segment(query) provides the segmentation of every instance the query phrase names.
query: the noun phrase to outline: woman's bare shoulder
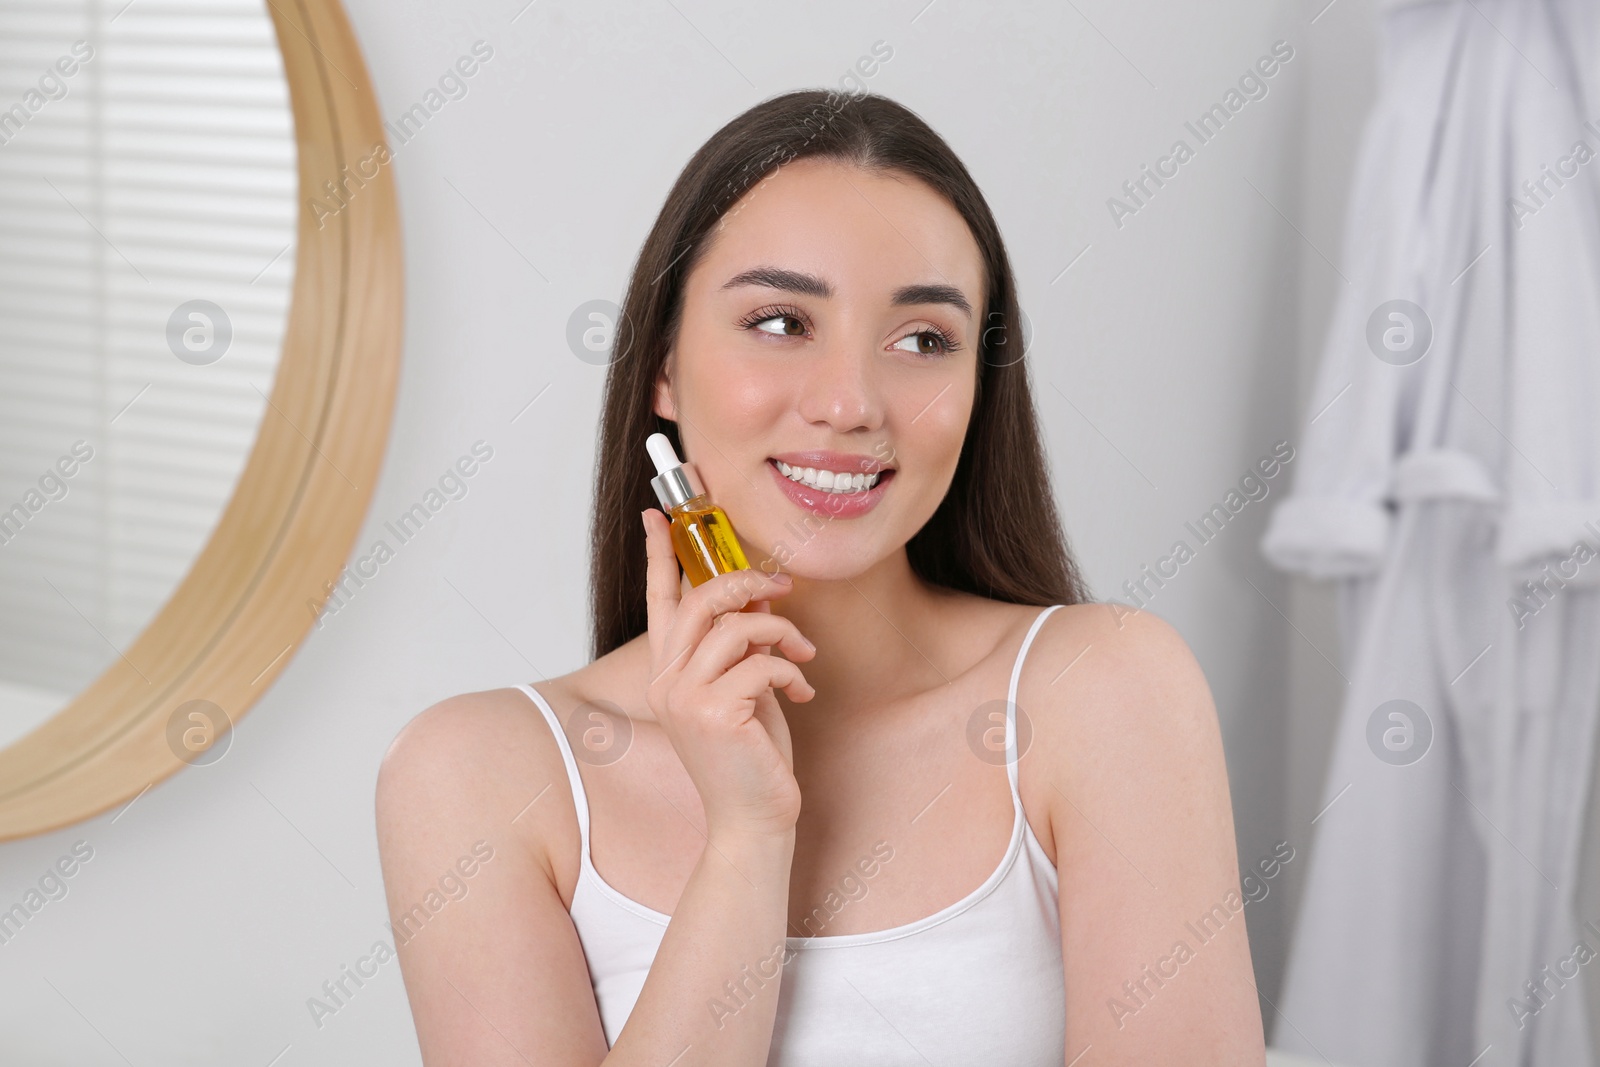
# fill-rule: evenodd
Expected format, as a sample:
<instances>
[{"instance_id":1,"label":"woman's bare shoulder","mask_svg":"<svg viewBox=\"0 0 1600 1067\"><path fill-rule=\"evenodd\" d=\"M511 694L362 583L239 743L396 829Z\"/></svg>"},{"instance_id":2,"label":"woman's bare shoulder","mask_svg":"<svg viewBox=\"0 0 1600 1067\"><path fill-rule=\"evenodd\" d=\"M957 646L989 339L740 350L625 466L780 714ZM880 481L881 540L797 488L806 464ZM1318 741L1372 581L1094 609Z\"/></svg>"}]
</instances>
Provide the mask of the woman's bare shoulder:
<instances>
[{"instance_id":1,"label":"woman's bare shoulder","mask_svg":"<svg viewBox=\"0 0 1600 1067\"><path fill-rule=\"evenodd\" d=\"M380 843L447 838L451 842L493 832L496 839L513 841L555 881L552 859L576 833L576 819L560 749L545 716L529 696L514 685L448 696L421 710L399 731L381 760L374 803ZM574 676L565 675L533 684L559 714L567 706Z\"/></svg>"},{"instance_id":2,"label":"woman's bare shoulder","mask_svg":"<svg viewBox=\"0 0 1600 1067\"><path fill-rule=\"evenodd\" d=\"M1170 802L1211 807L1219 819L1227 816L1228 788L1219 721L1209 685L1190 647L1174 627L1159 616L1114 603L1072 604L1052 614L1036 635L1019 688L1018 703L1030 716L1040 772L1054 785L1046 792L1053 834L1069 815L1114 811L1110 818L1154 826L1171 817ZM1156 782L1179 786L1176 790L1152 787Z\"/></svg>"},{"instance_id":3,"label":"woman's bare shoulder","mask_svg":"<svg viewBox=\"0 0 1600 1067\"><path fill-rule=\"evenodd\" d=\"M529 696L513 686L457 694L441 699L416 714L396 735L384 756L381 774L401 769L414 772L424 769L443 775L483 769L485 759L492 765L525 759L531 751L551 746L540 744L541 736L548 737L548 726Z\"/></svg>"},{"instance_id":4,"label":"woman's bare shoulder","mask_svg":"<svg viewBox=\"0 0 1600 1067\"><path fill-rule=\"evenodd\" d=\"M531 697L515 685L453 695L430 705L413 717L393 740L383 760L384 768L422 764L443 772L474 767L524 762L531 755L555 756L555 766L562 765L546 719ZM567 674L528 684L548 703L559 718L564 710L583 702L608 696L633 647L634 641Z\"/></svg>"},{"instance_id":5,"label":"woman's bare shoulder","mask_svg":"<svg viewBox=\"0 0 1600 1067\"><path fill-rule=\"evenodd\" d=\"M544 717L526 694L511 686L447 696L420 711L399 731L384 755L378 773L376 803L380 833L422 832L422 828L457 823L454 833L489 826L526 828L526 820L515 820L519 812L556 773L562 773L561 755Z\"/></svg>"},{"instance_id":6,"label":"woman's bare shoulder","mask_svg":"<svg viewBox=\"0 0 1600 1067\"><path fill-rule=\"evenodd\" d=\"M1179 724L1202 729L1215 725L1215 715L1203 673L1186 641L1172 625L1154 613L1111 602L1067 605L1053 614L1040 628L1031 647L1022 686L1033 697L1030 705L1068 736L1101 731L1114 732L1125 738L1141 734L1157 740Z\"/></svg>"},{"instance_id":7,"label":"woman's bare shoulder","mask_svg":"<svg viewBox=\"0 0 1600 1067\"><path fill-rule=\"evenodd\" d=\"M498 820L501 826L511 824L546 841L561 839L576 823L568 790L556 788L557 802L528 806L550 785L567 780L564 761L548 720L528 694L515 685L452 695L436 702L416 714L393 739L380 765L376 797L380 824L396 827L424 820L432 824L448 818L473 823ZM569 710L587 701L609 695L624 656L621 649L570 673L531 684L561 721Z\"/></svg>"}]
</instances>

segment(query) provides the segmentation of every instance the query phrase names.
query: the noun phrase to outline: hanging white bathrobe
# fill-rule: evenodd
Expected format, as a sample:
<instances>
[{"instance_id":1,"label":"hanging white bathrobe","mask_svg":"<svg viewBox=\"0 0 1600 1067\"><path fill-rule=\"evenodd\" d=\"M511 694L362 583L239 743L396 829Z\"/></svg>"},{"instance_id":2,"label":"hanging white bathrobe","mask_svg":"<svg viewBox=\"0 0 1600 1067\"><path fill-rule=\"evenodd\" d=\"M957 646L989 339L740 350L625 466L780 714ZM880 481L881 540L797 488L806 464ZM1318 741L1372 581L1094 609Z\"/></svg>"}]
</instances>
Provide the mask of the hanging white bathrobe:
<instances>
[{"instance_id":1,"label":"hanging white bathrobe","mask_svg":"<svg viewBox=\"0 0 1600 1067\"><path fill-rule=\"evenodd\" d=\"M1391 3L1382 10L1382 86L1364 138L1346 224L1344 275L1299 450L1293 492L1276 507L1261 547L1275 565L1338 581L1346 689L1273 1037L1276 1046L1356 1067L1578 1067L1593 1062L1582 982L1600 977L1600 917L1572 914L1600 694L1600 114L1581 78L1598 77L1594 4L1565 0L1450 0L1436 4Z\"/></svg>"}]
</instances>

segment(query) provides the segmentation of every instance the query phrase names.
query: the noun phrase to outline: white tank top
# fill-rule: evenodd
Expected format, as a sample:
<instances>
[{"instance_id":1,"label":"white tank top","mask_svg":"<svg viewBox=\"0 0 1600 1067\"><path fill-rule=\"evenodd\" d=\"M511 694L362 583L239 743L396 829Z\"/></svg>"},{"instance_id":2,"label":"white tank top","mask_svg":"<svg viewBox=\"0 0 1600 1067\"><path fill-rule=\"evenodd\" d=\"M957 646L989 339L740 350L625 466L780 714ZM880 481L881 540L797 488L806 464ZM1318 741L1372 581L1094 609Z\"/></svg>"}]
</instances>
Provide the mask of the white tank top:
<instances>
[{"instance_id":1,"label":"white tank top","mask_svg":"<svg viewBox=\"0 0 1600 1067\"><path fill-rule=\"evenodd\" d=\"M870 1063L884 1067L926 1067L930 1063L1003 1063L1013 1067L1061 1067L1065 1057L1065 994L1057 903L1058 874L1025 818L1018 787L1014 737L1017 686L1024 657L1045 617L1061 605L1040 612L1022 643L1011 674L1007 701L1004 752L1015 815L1009 845L997 868L967 897L915 922L875 932L788 938L768 1067L834 1067L842 1063ZM544 713L561 751L574 801L581 841L580 872L569 911L584 951L608 1047L613 1046L633 1008L671 917L620 894L600 877L590 858L588 805L576 761L553 709L533 687L518 685Z\"/></svg>"}]
</instances>

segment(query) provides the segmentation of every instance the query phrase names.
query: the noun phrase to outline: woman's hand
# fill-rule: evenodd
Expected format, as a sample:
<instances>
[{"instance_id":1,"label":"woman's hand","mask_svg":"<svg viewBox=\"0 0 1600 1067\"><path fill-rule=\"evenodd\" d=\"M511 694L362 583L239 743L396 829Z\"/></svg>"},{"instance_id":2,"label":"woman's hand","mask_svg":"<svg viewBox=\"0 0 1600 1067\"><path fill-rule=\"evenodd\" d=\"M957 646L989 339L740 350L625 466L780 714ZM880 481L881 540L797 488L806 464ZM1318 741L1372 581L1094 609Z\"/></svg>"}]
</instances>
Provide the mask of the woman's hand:
<instances>
[{"instance_id":1,"label":"woman's hand","mask_svg":"<svg viewBox=\"0 0 1600 1067\"><path fill-rule=\"evenodd\" d=\"M793 771L792 742L773 689L783 689L792 702L809 701L816 693L792 660L810 660L816 651L790 620L771 613L768 601L793 587L752 568L718 575L683 594L667 516L653 508L643 512L648 554L647 583L648 630L652 664L646 698L700 794L709 837L720 833L769 835L793 832L802 799ZM787 659L769 654L776 645Z\"/></svg>"}]
</instances>

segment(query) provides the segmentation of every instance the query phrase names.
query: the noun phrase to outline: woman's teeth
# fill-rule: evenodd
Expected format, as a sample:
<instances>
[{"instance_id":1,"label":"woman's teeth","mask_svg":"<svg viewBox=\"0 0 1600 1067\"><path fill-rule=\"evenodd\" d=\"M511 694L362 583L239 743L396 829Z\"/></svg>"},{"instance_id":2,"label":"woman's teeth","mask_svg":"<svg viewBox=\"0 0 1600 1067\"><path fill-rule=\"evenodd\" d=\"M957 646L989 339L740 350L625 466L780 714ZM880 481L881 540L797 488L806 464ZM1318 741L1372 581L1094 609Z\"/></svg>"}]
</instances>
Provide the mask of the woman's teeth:
<instances>
[{"instance_id":1,"label":"woman's teeth","mask_svg":"<svg viewBox=\"0 0 1600 1067\"><path fill-rule=\"evenodd\" d=\"M880 478L880 472L851 474L813 468L797 468L777 460L773 461L781 473L792 480L812 488L831 493L853 493L872 488Z\"/></svg>"}]
</instances>

